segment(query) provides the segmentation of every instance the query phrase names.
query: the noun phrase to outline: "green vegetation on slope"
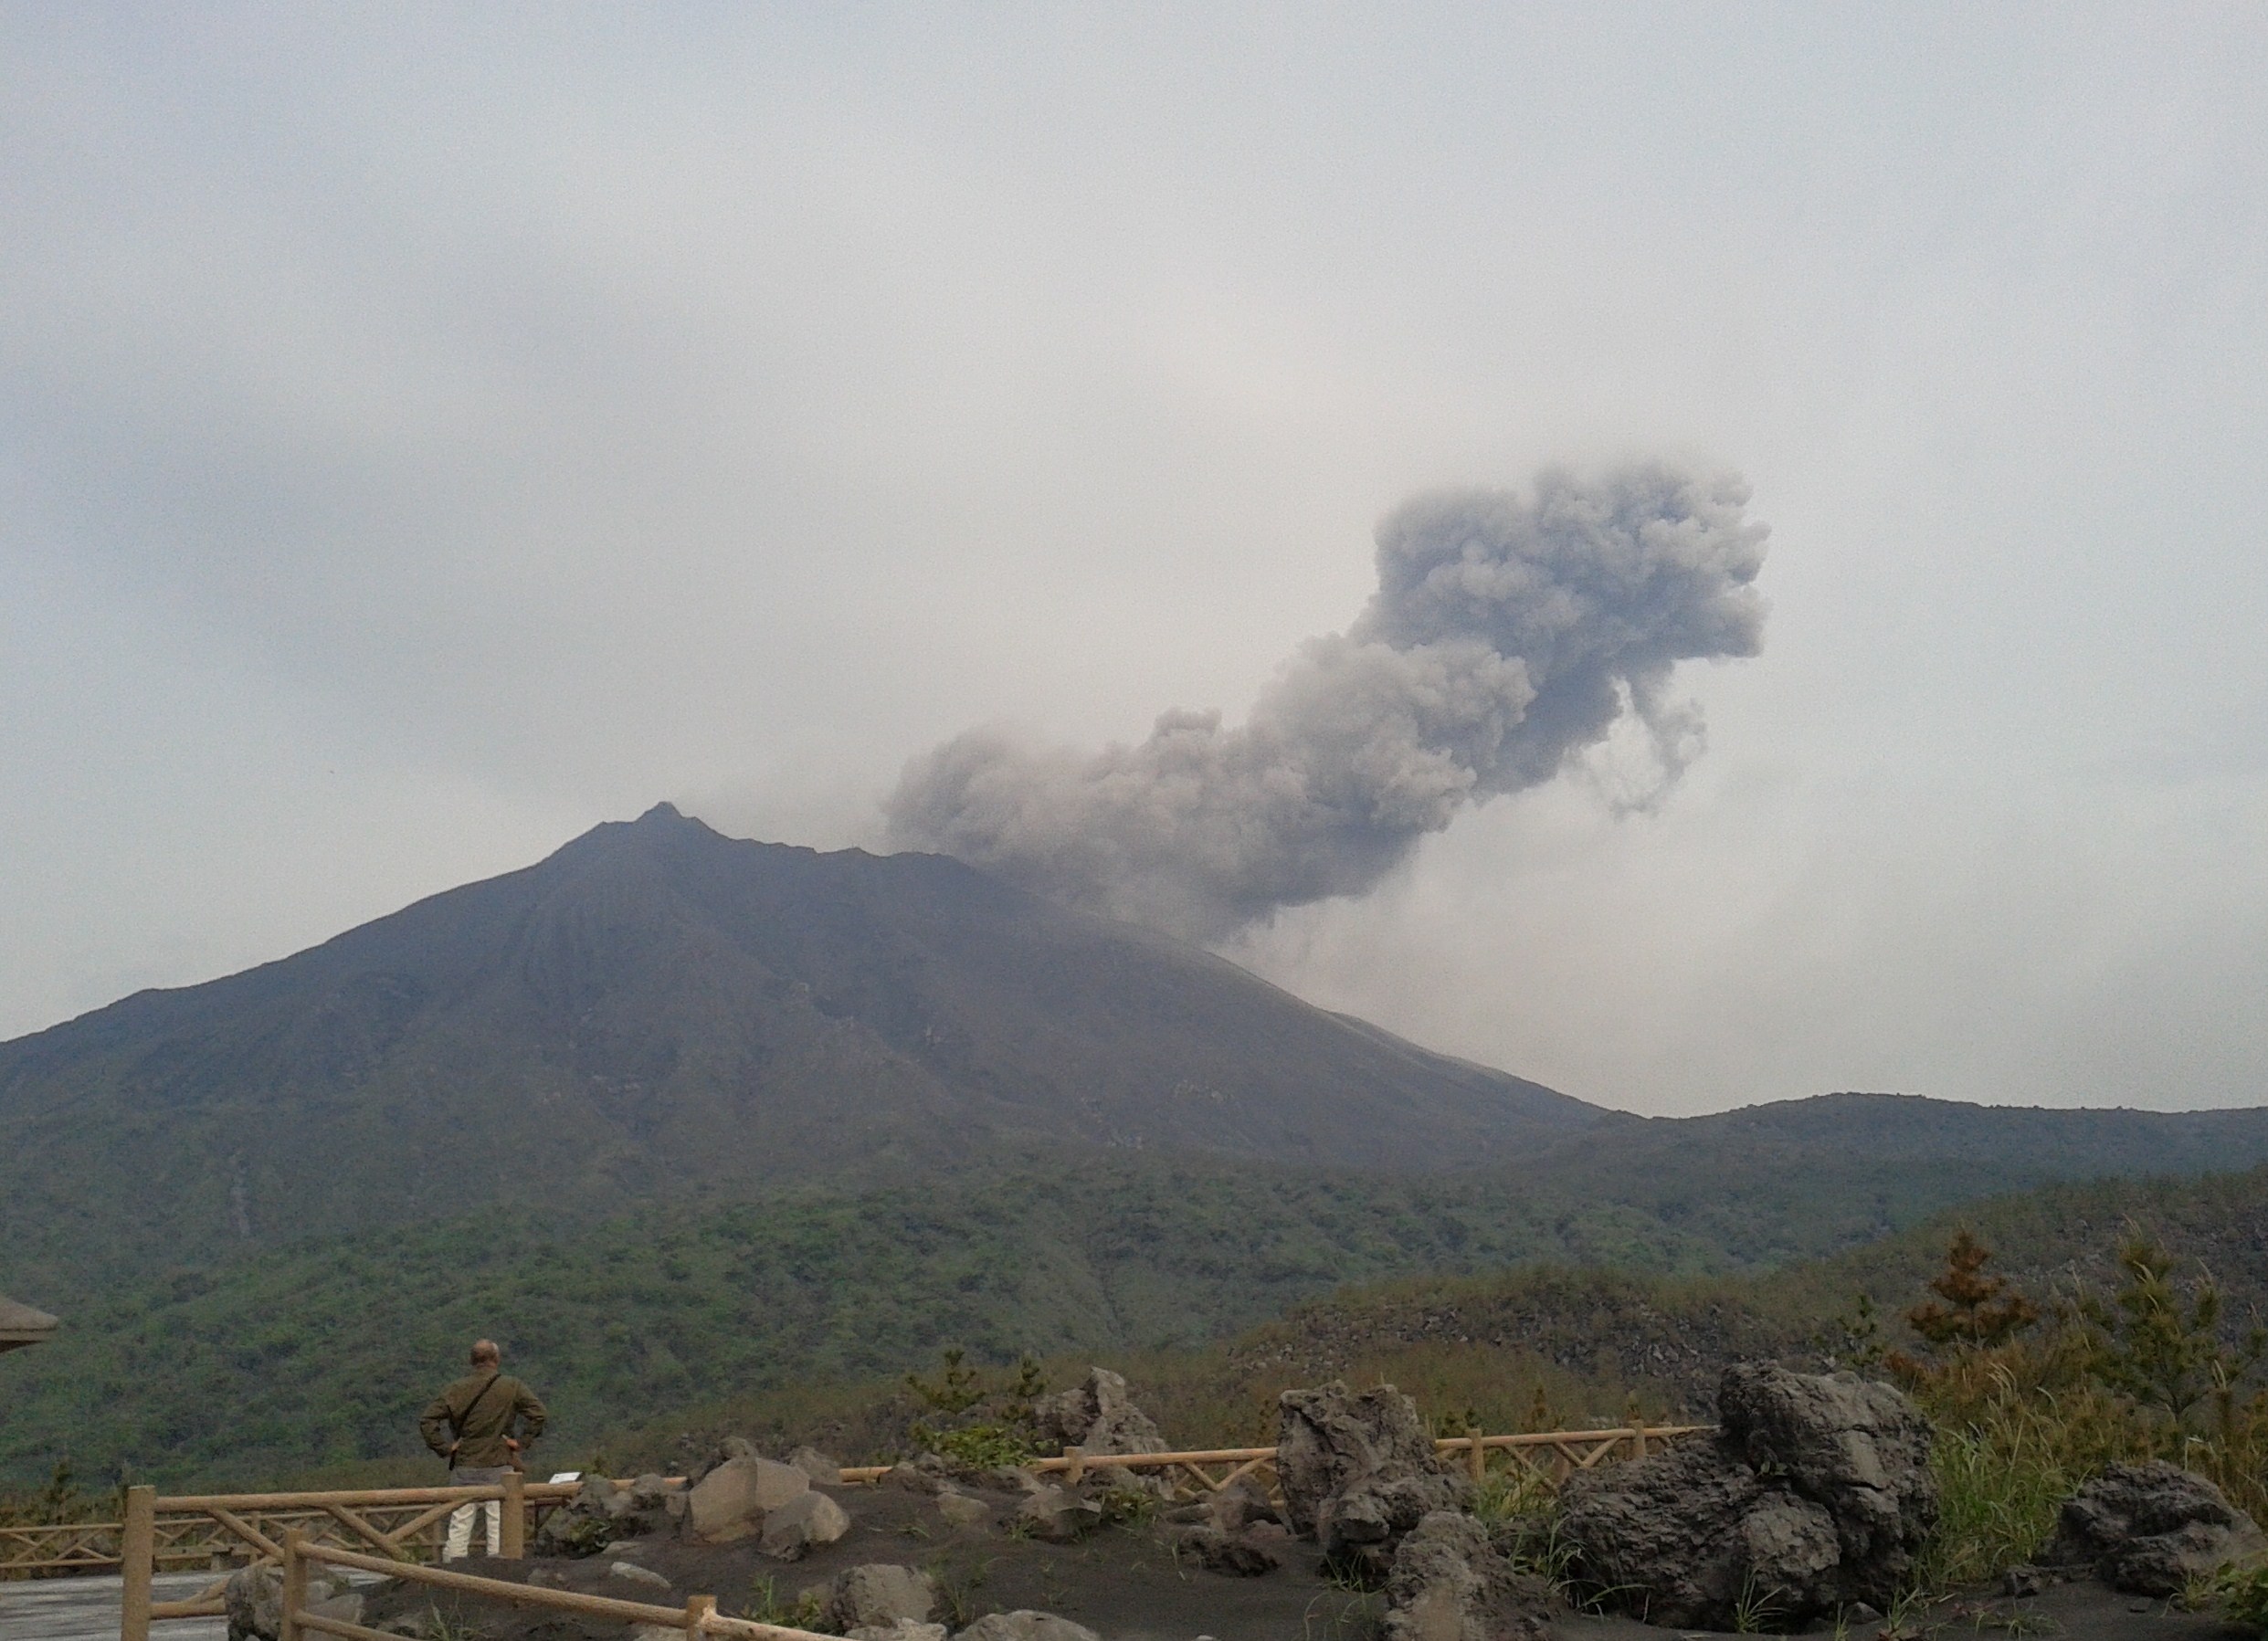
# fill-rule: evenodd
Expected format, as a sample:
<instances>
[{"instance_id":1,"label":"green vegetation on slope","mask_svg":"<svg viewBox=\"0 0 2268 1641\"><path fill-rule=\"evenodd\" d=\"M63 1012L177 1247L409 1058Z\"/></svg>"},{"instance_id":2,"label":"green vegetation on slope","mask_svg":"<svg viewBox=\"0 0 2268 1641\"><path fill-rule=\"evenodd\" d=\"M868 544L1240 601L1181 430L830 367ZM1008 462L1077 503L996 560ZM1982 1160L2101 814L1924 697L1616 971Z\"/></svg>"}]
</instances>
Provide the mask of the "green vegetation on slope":
<instances>
[{"instance_id":1,"label":"green vegetation on slope","mask_svg":"<svg viewBox=\"0 0 2268 1641\"><path fill-rule=\"evenodd\" d=\"M1501 1429L1533 1423L1539 1389L1555 1422L1704 1408L1725 1360L1823 1351L1862 1291L1893 1316L1938 1268L1953 1224L1974 1224L2010 1273L2045 1298L2084 1276L2099 1292L2115 1287L2115 1249L2129 1219L2148 1225L2182 1261L2210 1266L2237 1318L2268 1302L2268 1170L2195 1180L2066 1185L1971 1205L1865 1247L1756 1278L1712 1246L1621 1207L1575 1210L1505 1179L1274 1173L1132 1156L1075 1164L1057 1160L854 1193L818 1191L732 1205L649 1206L575 1220L503 1208L441 1224L332 1238L214 1269L165 1272L70 1305L58 1341L0 1362L10 1399L0 1430L0 1478L30 1486L68 1451L83 1478L110 1478L123 1466L168 1481L246 1481L414 1456L414 1413L477 1333L498 1335L559 1413L554 1456L659 1452L687 1425L828 1431L849 1451L895 1439L894 1378L955 1344L992 1363L1029 1352L1051 1362L1060 1381L1089 1359L1129 1370L1179 1440L1264 1440L1275 1390L1334 1375L1393 1379L1438 1409Z\"/></svg>"},{"instance_id":2,"label":"green vegetation on slope","mask_svg":"<svg viewBox=\"0 0 2268 1641\"><path fill-rule=\"evenodd\" d=\"M1714 1254L1613 1208L1571 1213L1497 1180L1251 1173L1134 1159L1051 1163L849 1194L819 1192L719 1207L640 1207L574 1224L515 1209L317 1242L207 1272L184 1269L83 1299L54 1342L0 1366L15 1389L0 1436L0 1477L34 1481L67 1449L83 1476L111 1475L121 1466L165 1481L234 1481L413 1451L415 1414L475 1336L494 1334L555 1409L555 1452L580 1458L597 1430L702 1400L796 1381L852 1380L925 1364L947 1343L996 1362L1020 1352L1113 1356L1205 1341L1342 1283L1426 1270L1482 1270L1547 1256L1658 1269L1708 1269Z\"/></svg>"}]
</instances>

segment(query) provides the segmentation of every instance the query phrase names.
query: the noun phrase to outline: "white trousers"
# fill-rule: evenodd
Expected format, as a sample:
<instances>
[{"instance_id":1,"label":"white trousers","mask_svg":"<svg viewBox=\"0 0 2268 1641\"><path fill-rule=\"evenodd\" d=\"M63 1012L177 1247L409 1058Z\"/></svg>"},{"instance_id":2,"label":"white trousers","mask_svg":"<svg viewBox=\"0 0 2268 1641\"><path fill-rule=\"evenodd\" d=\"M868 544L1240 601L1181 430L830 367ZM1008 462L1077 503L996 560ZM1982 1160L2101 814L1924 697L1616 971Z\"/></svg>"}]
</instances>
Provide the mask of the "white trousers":
<instances>
[{"instance_id":1,"label":"white trousers","mask_svg":"<svg viewBox=\"0 0 2268 1641\"><path fill-rule=\"evenodd\" d=\"M493 1557L501 1552L501 1499L492 1499L482 1502L468 1502L451 1512L443 1556L444 1561L461 1559L469 1554L472 1533L478 1513L486 1510L485 1552ZM455 1486L501 1486L505 1473L502 1467L491 1468L460 1468L453 1473L450 1483Z\"/></svg>"}]
</instances>

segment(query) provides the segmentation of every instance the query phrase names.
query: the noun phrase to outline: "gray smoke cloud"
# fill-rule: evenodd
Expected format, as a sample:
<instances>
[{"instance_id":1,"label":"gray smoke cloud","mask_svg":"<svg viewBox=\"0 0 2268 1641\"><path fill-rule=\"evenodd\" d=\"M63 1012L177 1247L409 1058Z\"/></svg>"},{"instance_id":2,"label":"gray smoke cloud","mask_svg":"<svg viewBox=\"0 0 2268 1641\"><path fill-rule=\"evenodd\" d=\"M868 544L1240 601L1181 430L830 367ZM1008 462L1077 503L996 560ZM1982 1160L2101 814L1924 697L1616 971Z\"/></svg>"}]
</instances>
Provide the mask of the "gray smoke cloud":
<instances>
[{"instance_id":1,"label":"gray smoke cloud","mask_svg":"<svg viewBox=\"0 0 2268 1641\"><path fill-rule=\"evenodd\" d=\"M1218 711L1169 710L1145 742L1092 753L1029 747L996 731L972 731L911 762L885 809L893 845L944 852L1053 896L1199 940L1219 940L1282 908L1366 891L1466 805L1547 782L1622 721L1641 731L1655 767L1650 791L1624 801L1640 806L1672 782L1701 746L1699 711L1664 698L1677 661L1757 654L1766 605L1754 588L1767 528L1745 519L1749 489L1735 475L1700 477L1651 463L1589 477L1546 469L1531 491L1461 490L1414 497L1377 527L1377 592L1346 633L1308 640L1281 668L1241 727L1225 728Z\"/></svg>"}]
</instances>

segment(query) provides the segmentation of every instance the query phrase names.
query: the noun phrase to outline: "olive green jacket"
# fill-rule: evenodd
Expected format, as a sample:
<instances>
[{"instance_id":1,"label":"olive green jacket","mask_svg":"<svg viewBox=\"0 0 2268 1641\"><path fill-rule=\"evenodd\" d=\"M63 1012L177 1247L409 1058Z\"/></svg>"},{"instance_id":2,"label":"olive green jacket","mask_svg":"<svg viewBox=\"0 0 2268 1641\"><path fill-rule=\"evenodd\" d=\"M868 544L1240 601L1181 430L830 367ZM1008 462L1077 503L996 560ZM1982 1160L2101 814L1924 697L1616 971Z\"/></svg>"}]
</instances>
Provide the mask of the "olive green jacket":
<instances>
[{"instance_id":1,"label":"olive green jacket","mask_svg":"<svg viewBox=\"0 0 2268 1641\"><path fill-rule=\"evenodd\" d=\"M518 1420L518 1435L523 1447L543 1433L548 1415L543 1404L521 1381L500 1373L470 1373L449 1385L427 1408L420 1421L420 1434L434 1453L450 1460L452 1467L487 1468L509 1467L513 1456L505 1444Z\"/></svg>"}]
</instances>

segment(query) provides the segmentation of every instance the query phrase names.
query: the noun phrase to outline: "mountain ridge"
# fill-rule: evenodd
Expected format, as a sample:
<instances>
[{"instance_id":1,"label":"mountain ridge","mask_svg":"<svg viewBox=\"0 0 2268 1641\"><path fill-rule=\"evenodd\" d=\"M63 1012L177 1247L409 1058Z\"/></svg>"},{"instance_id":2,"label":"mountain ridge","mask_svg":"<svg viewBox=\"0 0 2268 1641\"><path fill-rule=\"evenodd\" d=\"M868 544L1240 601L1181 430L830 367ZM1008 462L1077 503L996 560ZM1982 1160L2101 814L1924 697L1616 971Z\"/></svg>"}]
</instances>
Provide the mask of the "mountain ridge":
<instances>
[{"instance_id":1,"label":"mountain ridge","mask_svg":"<svg viewBox=\"0 0 2268 1641\"><path fill-rule=\"evenodd\" d=\"M1208 952L1041 899L943 857L818 851L727 838L665 806L588 831L536 865L428 897L296 954L195 986L143 993L0 1047L0 1229L32 1240L104 1239L99 1212L135 1204L142 1243L168 1250L430 1216L484 1200L534 1200L579 1192L749 1191L841 1173L967 1163L1007 1146L1183 1150L1317 1164L1419 1169L1472 1166L1545 1131L1585 1129L1615 1114L1330 1015Z\"/></svg>"},{"instance_id":2,"label":"mountain ridge","mask_svg":"<svg viewBox=\"0 0 2268 1641\"><path fill-rule=\"evenodd\" d=\"M2268 1160L2268 1110L2173 1113L1971 1106L1904 1095L1839 1094L1674 1120L1612 1111L1312 1006L1210 952L1043 899L944 857L832 852L727 838L668 805L591 829L534 865L426 898L293 955L192 987L146 992L0 1047L0 1236L16 1289L67 1299L104 1272L210 1260L306 1237L448 1218L495 1202L561 1213L644 1198L748 1199L784 1190L916 1178L1045 1153L1211 1156L1266 1174L1323 1168L1497 1174L1509 1200L1623 1209L1743 1268L1862 1242L1953 1202L2060 1179L2199 1172Z\"/></svg>"}]
</instances>

